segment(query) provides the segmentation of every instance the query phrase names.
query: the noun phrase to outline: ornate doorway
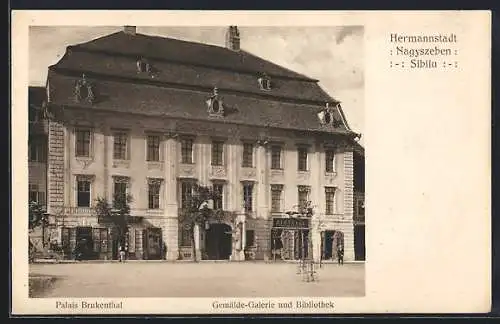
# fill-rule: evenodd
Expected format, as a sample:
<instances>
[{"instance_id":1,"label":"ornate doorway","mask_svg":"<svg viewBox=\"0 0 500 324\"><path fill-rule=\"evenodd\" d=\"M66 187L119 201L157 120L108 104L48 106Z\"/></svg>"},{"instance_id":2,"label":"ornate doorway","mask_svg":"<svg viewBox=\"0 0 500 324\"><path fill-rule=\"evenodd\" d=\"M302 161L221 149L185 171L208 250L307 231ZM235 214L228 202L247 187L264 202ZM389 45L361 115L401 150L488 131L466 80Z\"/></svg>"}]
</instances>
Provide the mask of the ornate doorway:
<instances>
[{"instance_id":1,"label":"ornate doorway","mask_svg":"<svg viewBox=\"0 0 500 324\"><path fill-rule=\"evenodd\" d=\"M205 233L205 246L206 258L209 260L228 260L232 252L232 229L229 225L222 223L214 223L209 226Z\"/></svg>"}]
</instances>

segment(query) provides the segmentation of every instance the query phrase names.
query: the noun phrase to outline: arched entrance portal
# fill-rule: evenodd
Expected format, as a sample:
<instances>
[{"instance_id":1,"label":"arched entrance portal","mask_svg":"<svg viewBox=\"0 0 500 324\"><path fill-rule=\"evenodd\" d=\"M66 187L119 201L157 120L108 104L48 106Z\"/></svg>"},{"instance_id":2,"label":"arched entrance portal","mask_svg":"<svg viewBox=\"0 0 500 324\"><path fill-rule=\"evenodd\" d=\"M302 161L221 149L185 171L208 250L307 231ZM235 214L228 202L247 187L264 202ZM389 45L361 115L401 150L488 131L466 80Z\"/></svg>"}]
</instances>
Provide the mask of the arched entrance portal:
<instances>
[{"instance_id":1,"label":"arched entrance portal","mask_svg":"<svg viewBox=\"0 0 500 324\"><path fill-rule=\"evenodd\" d=\"M206 230L205 241L205 248L206 256L208 260L225 260L229 259L232 252L232 229L229 225L222 223L217 223L213 224L210 224L209 228Z\"/></svg>"}]
</instances>

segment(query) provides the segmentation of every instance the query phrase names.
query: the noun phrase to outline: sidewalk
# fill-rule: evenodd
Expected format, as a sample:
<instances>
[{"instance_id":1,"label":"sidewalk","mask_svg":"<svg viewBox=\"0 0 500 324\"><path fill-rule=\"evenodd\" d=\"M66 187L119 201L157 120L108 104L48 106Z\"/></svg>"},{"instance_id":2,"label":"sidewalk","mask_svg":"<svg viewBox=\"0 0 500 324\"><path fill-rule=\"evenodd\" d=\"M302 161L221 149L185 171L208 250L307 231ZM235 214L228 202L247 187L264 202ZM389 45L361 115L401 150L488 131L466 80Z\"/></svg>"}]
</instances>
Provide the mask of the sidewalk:
<instances>
[{"instance_id":1,"label":"sidewalk","mask_svg":"<svg viewBox=\"0 0 500 324\"><path fill-rule=\"evenodd\" d=\"M98 264L111 263L120 263L119 260L82 260L80 261L63 259L65 260L51 259L35 259L33 263L36 264L76 264L80 263L85 264L90 264L94 263ZM240 261L218 260L201 260L197 262L198 263L264 263L268 264L291 263L299 263L299 260L251 260ZM127 260L122 263L196 263L191 260ZM366 261L356 261L344 261L345 264L364 264ZM325 264L337 264L337 261L328 260L324 260L320 263ZM319 264L319 261L314 263Z\"/></svg>"}]
</instances>

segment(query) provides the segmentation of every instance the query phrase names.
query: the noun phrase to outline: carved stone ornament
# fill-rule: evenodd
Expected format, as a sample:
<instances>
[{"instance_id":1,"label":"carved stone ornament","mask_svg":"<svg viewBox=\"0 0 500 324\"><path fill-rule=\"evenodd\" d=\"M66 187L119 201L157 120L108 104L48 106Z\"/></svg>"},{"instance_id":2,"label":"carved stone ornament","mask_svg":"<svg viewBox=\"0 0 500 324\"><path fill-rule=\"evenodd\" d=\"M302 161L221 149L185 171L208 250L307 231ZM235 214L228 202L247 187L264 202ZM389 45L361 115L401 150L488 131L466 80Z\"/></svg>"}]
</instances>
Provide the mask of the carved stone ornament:
<instances>
[{"instance_id":1,"label":"carved stone ornament","mask_svg":"<svg viewBox=\"0 0 500 324\"><path fill-rule=\"evenodd\" d=\"M226 168L223 166L212 166L211 169L211 176L217 178L222 178L226 177Z\"/></svg>"},{"instance_id":2,"label":"carved stone ornament","mask_svg":"<svg viewBox=\"0 0 500 324\"><path fill-rule=\"evenodd\" d=\"M193 177L195 174L195 167L194 165L186 164L181 164L179 167L179 174L180 176L189 177Z\"/></svg>"},{"instance_id":3,"label":"carved stone ornament","mask_svg":"<svg viewBox=\"0 0 500 324\"><path fill-rule=\"evenodd\" d=\"M80 165L82 169L87 169L89 165L93 163L93 159L87 158L79 158L76 160Z\"/></svg>"},{"instance_id":4,"label":"carved stone ornament","mask_svg":"<svg viewBox=\"0 0 500 324\"><path fill-rule=\"evenodd\" d=\"M243 178L248 179L252 179L256 178L256 168L242 168L242 172Z\"/></svg>"},{"instance_id":5,"label":"carved stone ornament","mask_svg":"<svg viewBox=\"0 0 500 324\"><path fill-rule=\"evenodd\" d=\"M162 184L163 180L162 178L148 178L147 180L148 184L153 185L158 185L158 186Z\"/></svg>"},{"instance_id":6,"label":"carved stone ornament","mask_svg":"<svg viewBox=\"0 0 500 324\"><path fill-rule=\"evenodd\" d=\"M94 85L86 78L85 74L82 74L82 77L78 80L76 81L74 90L74 94L75 102L81 103L82 102L87 102L91 104L95 101L95 92Z\"/></svg>"},{"instance_id":7,"label":"carved stone ornament","mask_svg":"<svg viewBox=\"0 0 500 324\"><path fill-rule=\"evenodd\" d=\"M77 181L87 181L92 182L94 180L95 176L96 175L79 174L77 174L76 177Z\"/></svg>"},{"instance_id":8,"label":"carved stone ornament","mask_svg":"<svg viewBox=\"0 0 500 324\"><path fill-rule=\"evenodd\" d=\"M224 107L223 102L218 93L218 88L214 86L213 93L210 98L206 101L207 106L209 115L211 116L218 117L224 117Z\"/></svg>"},{"instance_id":9,"label":"carved stone ornament","mask_svg":"<svg viewBox=\"0 0 500 324\"><path fill-rule=\"evenodd\" d=\"M130 182L130 178L125 176L113 176L113 178L114 182L119 183L128 183Z\"/></svg>"}]
</instances>

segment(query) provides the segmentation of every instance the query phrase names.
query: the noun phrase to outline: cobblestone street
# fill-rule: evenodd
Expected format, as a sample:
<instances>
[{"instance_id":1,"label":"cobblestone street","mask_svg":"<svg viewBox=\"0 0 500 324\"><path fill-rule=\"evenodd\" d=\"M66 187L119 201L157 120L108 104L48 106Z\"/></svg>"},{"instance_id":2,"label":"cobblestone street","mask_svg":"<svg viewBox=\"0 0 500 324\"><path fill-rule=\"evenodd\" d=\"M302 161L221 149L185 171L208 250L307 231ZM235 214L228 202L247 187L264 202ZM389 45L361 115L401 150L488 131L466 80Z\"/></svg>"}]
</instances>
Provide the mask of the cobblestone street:
<instances>
[{"instance_id":1,"label":"cobblestone street","mask_svg":"<svg viewBox=\"0 0 500 324\"><path fill-rule=\"evenodd\" d=\"M239 263L217 262L183 263L153 262L129 262L125 263L84 263L54 264L30 264L30 276L47 276L56 278L52 287L41 293L35 294L34 297L260 297L330 296L343 297L363 296L365 292L365 277L364 264L346 264L342 266L335 264L323 264L321 268L317 268L318 281L306 283L297 272L299 266L294 263Z\"/></svg>"}]
</instances>

